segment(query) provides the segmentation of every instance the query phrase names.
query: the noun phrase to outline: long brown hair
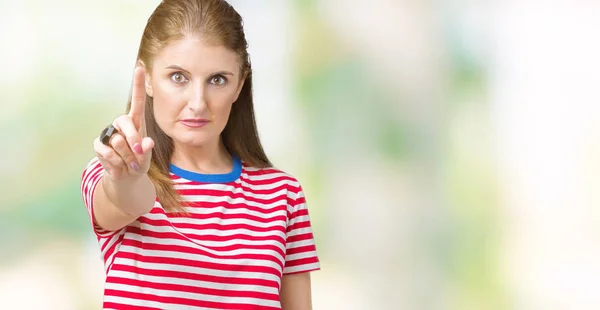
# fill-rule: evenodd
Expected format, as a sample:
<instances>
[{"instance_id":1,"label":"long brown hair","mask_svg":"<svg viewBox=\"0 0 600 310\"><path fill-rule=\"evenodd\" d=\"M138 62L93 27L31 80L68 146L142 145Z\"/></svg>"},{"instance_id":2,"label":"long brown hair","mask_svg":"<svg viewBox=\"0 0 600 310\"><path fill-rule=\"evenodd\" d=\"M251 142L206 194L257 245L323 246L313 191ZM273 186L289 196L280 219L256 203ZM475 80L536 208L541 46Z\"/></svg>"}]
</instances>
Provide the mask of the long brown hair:
<instances>
[{"instance_id":1,"label":"long brown hair","mask_svg":"<svg viewBox=\"0 0 600 310\"><path fill-rule=\"evenodd\" d=\"M272 165L265 153L259 138L254 113L252 89L252 71L241 17L225 0L163 0L149 18L140 43L137 60L142 63L149 72L154 58L170 41L180 39L187 35L197 35L207 42L224 46L238 54L242 76L247 76L237 101L233 103L228 122L220 136L229 153L254 167L271 167ZM174 148L172 139L159 127L154 117L153 98L146 94L146 134L155 141L150 168L148 174L156 188L158 198L166 211L186 213L180 196L176 191L170 178L169 169ZM127 114L131 107L131 97L125 110Z\"/></svg>"}]
</instances>

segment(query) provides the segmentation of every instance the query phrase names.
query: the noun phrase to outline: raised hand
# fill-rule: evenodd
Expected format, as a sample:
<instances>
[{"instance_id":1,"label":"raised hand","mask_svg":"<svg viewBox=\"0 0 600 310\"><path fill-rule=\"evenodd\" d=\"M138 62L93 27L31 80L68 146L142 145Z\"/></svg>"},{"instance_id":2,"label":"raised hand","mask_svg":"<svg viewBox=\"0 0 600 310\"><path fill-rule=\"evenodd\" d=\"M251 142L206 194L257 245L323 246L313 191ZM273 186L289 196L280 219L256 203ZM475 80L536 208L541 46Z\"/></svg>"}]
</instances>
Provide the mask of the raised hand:
<instances>
[{"instance_id":1,"label":"raised hand","mask_svg":"<svg viewBox=\"0 0 600 310\"><path fill-rule=\"evenodd\" d=\"M131 108L128 114L121 115L112 122L112 125L119 131L111 137L107 145L103 144L98 137L94 141L94 150L102 165L105 171L105 177L108 177L114 181L120 181L145 175L149 170L154 142L150 137L145 136L145 72L143 67L137 66L134 73Z\"/></svg>"}]
</instances>

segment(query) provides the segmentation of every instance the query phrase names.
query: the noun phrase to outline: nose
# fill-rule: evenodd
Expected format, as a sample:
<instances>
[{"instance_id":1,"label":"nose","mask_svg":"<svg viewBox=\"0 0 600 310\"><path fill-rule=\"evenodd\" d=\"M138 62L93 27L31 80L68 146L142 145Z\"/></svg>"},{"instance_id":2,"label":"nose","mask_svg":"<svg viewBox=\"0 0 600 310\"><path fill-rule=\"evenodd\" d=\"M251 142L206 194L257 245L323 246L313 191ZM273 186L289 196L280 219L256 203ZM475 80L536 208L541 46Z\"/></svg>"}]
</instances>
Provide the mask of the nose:
<instances>
[{"instance_id":1,"label":"nose","mask_svg":"<svg viewBox=\"0 0 600 310\"><path fill-rule=\"evenodd\" d=\"M202 110L206 108L206 91L203 86L198 86L192 88L188 103L188 108L195 114L201 114Z\"/></svg>"}]
</instances>

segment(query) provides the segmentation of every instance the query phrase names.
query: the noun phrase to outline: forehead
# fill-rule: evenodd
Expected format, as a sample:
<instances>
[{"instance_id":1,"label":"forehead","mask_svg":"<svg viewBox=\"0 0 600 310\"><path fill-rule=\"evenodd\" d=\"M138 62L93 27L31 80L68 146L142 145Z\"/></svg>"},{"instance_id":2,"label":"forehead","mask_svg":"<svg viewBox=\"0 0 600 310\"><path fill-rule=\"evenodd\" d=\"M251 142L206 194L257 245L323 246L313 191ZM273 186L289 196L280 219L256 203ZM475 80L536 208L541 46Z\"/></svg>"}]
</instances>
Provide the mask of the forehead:
<instances>
[{"instance_id":1,"label":"forehead","mask_svg":"<svg viewBox=\"0 0 600 310\"><path fill-rule=\"evenodd\" d=\"M205 73L209 74L215 71L226 70L236 73L240 69L238 57L235 52L222 45L209 44L197 36L186 36L180 39L170 41L154 59L154 68L160 70L170 65L177 65L191 72L200 74Z\"/></svg>"}]
</instances>

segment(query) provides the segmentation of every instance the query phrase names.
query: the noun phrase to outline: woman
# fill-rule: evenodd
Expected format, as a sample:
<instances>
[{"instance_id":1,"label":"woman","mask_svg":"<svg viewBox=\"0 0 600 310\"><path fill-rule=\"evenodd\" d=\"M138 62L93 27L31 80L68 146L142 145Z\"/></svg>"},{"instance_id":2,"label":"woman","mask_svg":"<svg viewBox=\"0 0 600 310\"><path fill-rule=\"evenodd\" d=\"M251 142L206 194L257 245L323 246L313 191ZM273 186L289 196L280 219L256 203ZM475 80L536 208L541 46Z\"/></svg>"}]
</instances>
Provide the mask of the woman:
<instances>
[{"instance_id":1,"label":"woman","mask_svg":"<svg viewBox=\"0 0 600 310\"><path fill-rule=\"evenodd\" d=\"M320 269L302 187L295 178L272 167L261 146L255 125L252 94L252 74L241 16L224 0L163 0L149 19L141 41L127 113L115 119L94 142L95 158L89 163L82 176L83 199L99 242L107 273L104 295L104 309L311 309L310 271Z\"/></svg>"}]
</instances>

